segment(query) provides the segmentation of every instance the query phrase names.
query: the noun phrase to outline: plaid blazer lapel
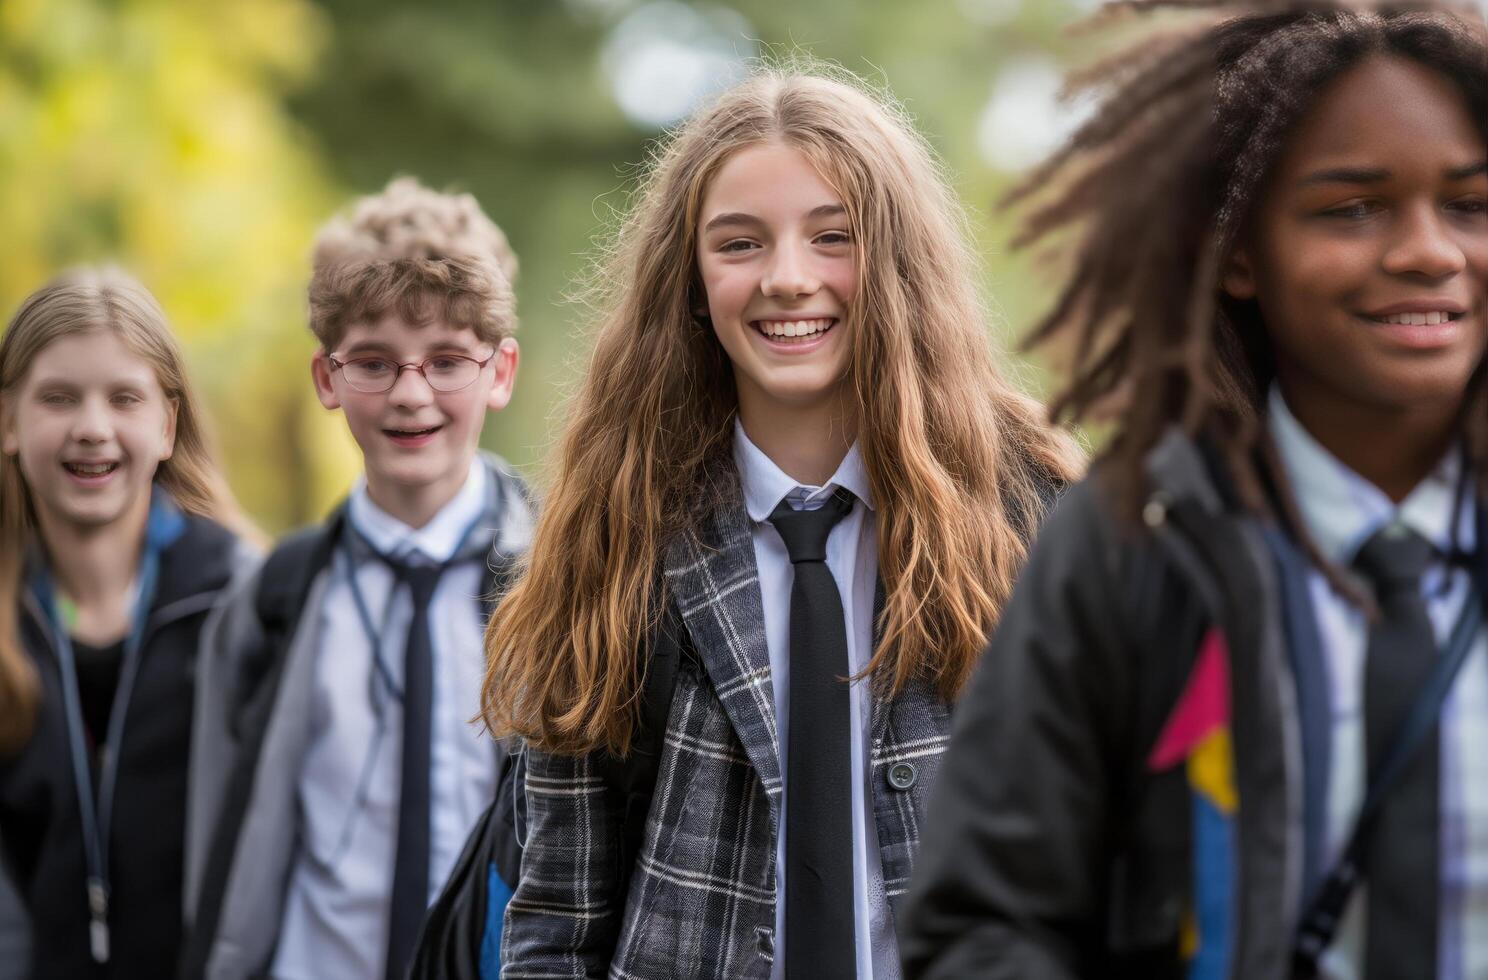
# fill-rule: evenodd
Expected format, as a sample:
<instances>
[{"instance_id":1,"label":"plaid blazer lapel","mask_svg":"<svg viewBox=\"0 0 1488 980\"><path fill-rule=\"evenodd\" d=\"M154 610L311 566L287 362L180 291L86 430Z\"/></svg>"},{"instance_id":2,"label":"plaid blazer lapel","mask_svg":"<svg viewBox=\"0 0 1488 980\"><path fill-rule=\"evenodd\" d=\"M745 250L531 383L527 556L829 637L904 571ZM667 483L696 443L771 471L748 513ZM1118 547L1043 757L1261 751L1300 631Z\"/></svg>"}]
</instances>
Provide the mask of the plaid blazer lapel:
<instances>
[{"instance_id":1,"label":"plaid blazer lapel","mask_svg":"<svg viewBox=\"0 0 1488 980\"><path fill-rule=\"evenodd\" d=\"M667 587L684 621L701 662L741 744L771 799L777 797L782 786L770 662L763 619L763 604L748 518L735 476L730 469L730 480L721 490L723 498L697 536L681 535L669 548L664 564Z\"/></svg>"}]
</instances>

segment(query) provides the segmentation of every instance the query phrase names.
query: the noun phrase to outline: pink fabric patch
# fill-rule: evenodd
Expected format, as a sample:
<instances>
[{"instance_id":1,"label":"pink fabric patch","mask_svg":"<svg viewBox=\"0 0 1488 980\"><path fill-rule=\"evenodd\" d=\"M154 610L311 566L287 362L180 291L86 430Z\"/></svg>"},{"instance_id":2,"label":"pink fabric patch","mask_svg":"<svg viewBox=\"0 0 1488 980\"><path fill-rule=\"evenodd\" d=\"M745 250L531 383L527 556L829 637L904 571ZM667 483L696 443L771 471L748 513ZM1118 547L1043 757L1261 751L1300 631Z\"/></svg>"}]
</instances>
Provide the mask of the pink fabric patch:
<instances>
[{"instance_id":1,"label":"pink fabric patch","mask_svg":"<svg viewBox=\"0 0 1488 980\"><path fill-rule=\"evenodd\" d=\"M1218 628L1212 626L1202 638L1196 661L1186 684L1147 760L1148 771L1162 771L1184 761L1203 739L1229 722L1228 653L1226 639Z\"/></svg>"}]
</instances>

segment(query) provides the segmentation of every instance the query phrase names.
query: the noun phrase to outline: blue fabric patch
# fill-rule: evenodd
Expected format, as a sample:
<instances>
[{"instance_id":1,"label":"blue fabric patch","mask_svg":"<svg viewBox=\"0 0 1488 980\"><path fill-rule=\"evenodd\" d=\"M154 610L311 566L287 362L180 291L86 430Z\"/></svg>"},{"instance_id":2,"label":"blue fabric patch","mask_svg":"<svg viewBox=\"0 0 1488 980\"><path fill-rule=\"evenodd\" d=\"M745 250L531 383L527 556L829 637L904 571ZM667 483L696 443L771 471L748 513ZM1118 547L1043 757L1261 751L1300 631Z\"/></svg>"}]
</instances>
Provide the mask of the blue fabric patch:
<instances>
[{"instance_id":1,"label":"blue fabric patch","mask_svg":"<svg viewBox=\"0 0 1488 980\"><path fill-rule=\"evenodd\" d=\"M146 543L147 547L158 552L175 543L186 530L186 520L167 492L156 484L153 488L146 529Z\"/></svg>"},{"instance_id":2,"label":"blue fabric patch","mask_svg":"<svg viewBox=\"0 0 1488 980\"><path fill-rule=\"evenodd\" d=\"M501 940L504 912L505 907L513 895L513 890L499 877L494 860L488 866L486 920L480 950L479 973L481 980L499 980L501 967Z\"/></svg>"},{"instance_id":3,"label":"blue fabric patch","mask_svg":"<svg viewBox=\"0 0 1488 980\"><path fill-rule=\"evenodd\" d=\"M1193 913L1198 935L1198 947L1188 966L1187 980L1221 980L1228 975L1233 923L1232 918L1234 822L1202 795L1193 793L1193 857L1194 879Z\"/></svg>"}]
</instances>

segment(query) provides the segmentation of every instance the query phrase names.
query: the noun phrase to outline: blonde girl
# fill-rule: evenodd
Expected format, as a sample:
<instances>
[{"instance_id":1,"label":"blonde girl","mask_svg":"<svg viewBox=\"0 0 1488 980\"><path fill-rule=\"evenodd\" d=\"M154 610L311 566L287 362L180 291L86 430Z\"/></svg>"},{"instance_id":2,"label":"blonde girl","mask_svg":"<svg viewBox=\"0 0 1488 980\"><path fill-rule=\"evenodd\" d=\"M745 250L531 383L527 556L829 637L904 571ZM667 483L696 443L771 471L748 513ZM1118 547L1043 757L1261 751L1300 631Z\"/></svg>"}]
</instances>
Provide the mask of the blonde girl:
<instances>
[{"instance_id":1,"label":"blonde girl","mask_svg":"<svg viewBox=\"0 0 1488 980\"><path fill-rule=\"evenodd\" d=\"M961 212L931 151L892 104L839 72L761 70L699 112L657 149L601 272L594 354L565 428L526 574L489 624L485 717L494 734L528 740L523 877L508 907L502 959L507 975L680 977L892 975L894 911L913 865L920 815L944 748L952 706L1011 590L1029 536L1079 462L1070 440L1045 428L1037 407L1004 379L989 342ZM650 703L649 662L660 641L682 650L647 785L634 792ZM798 549L801 515L834 514Z\"/></svg>"},{"instance_id":2,"label":"blonde girl","mask_svg":"<svg viewBox=\"0 0 1488 980\"><path fill-rule=\"evenodd\" d=\"M0 841L32 923L32 977L172 976L179 950L186 777L196 639L208 611L239 562L241 519L208 449L200 411L184 375L181 353L156 302L138 282L114 269L77 269L52 280L24 301L0 341L0 774Z\"/></svg>"}]
</instances>

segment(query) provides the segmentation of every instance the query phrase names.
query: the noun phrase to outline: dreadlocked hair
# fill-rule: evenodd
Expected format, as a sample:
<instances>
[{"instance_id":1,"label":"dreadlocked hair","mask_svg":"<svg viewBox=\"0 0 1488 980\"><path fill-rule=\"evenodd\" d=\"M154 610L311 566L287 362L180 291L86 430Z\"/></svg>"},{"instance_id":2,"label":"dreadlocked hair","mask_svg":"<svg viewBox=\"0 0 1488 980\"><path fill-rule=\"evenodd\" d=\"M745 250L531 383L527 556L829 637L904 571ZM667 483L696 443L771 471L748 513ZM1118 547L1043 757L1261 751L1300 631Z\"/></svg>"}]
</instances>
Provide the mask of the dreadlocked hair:
<instances>
[{"instance_id":1,"label":"dreadlocked hair","mask_svg":"<svg viewBox=\"0 0 1488 980\"><path fill-rule=\"evenodd\" d=\"M1176 419L1190 436L1203 436L1223 458L1242 506L1262 514L1278 507L1292 524L1296 517L1288 493L1268 494L1267 485L1285 487L1260 421L1262 403L1274 372L1273 355L1254 300L1237 301L1219 290L1224 264L1246 228L1292 130L1324 85L1373 55L1391 55L1423 65L1457 85L1488 139L1488 27L1477 13L1442 3L1352 3L1341 0L1128 0L1108 5L1095 19L1102 23L1164 11L1191 15L1071 78L1070 89L1100 95L1099 108L1054 155L1017 184L1003 201L1025 212L1015 246L1049 248L1071 235L1070 268L1052 307L1028 335L1028 348L1052 342L1069 357L1069 383L1050 403L1053 418L1113 420L1116 432L1106 451L1118 507L1134 520L1144 493L1143 457ZM1463 412L1470 466L1482 484L1488 443L1479 370Z\"/></svg>"}]
</instances>

